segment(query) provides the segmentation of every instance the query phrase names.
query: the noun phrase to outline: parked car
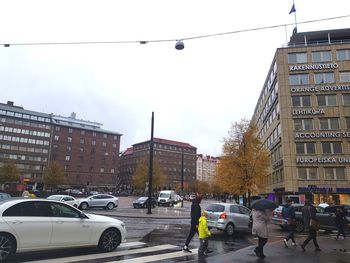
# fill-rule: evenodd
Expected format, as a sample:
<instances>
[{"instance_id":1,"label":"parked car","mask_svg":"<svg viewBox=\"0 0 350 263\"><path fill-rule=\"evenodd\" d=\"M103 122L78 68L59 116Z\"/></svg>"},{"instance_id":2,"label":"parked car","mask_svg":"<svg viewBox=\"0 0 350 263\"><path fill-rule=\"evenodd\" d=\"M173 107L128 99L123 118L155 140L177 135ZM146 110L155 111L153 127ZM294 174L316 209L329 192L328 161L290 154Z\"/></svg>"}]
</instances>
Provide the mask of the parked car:
<instances>
[{"instance_id":1,"label":"parked car","mask_svg":"<svg viewBox=\"0 0 350 263\"><path fill-rule=\"evenodd\" d=\"M329 231L333 230L337 230L334 219L335 215L334 214L337 207L344 207L346 211L350 211L350 207L345 205L343 206L335 206L331 205L326 207L316 206L316 217L320 224L320 229ZM299 233L304 231L305 228L302 215L302 210L303 204L293 204L295 209L296 221L296 227L295 231ZM273 211L272 223L279 225L283 230L287 227L286 223L282 216L282 209L283 205L281 205ZM350 217L348 213L347 218L350 222Z\"/></svg>"},{"instance_id":2,"label":"parked car","mask_svg":"<svg viewBox=\"0 0 350 263\"><path fill-rule=\"evenodd\" d=\"M141 197L137 199L138 200L133 201L133 207L136 208L146 208L148 207L149 199L148 197ZM153 196L151 199L151 205L154 209L155 207L157 202L155 198Z\"/></svg>"},{"instance_id":3,"label":"parked car","mask_svg":"<svg viewBox=\"0 0 350 263\"><path fill-rule=\"evenodd\" d=\"M283 218L282 214L282 210L284 206L285 205L279 205L273 212L273 214L271 222L276 225L280 226L282 229L286 229L287 227L287 221ZM298 233L302 232L304 230L304 226L302 216L298 214L301 214L302 207L305 205L301 204L292 204L293 208L294 207L296 214L296 222L295 231Z\"/></svg>"},{"instance_id":4,"label":"parked car","mask_svg":"<svg viewBox=\"0 0 350 263\"><path fill-rule=\"evenodd\" d=\"M249 225L250 219L251 210L244 206L236 204L228 203L214 203L208 205L205 209L208 215L207 219L208 227L213 228L224 231L229 236L233 235L235 231L250 231L251 229Z\"/></svg>"},{"instance_id":5,"label":"parked car","mask_svg":"<svg viewBox=\"0 0 350 263\"><path fill-rule=\"evenodd\" d=\"M18 252L31 251L41 251L47 249L54 249L93 246L97 246L102 252L110 252L116 249L122 241L123 243L127 235L125 225L122 221L109 217L91 214L87 214L74 207L58 201L43 199L13 198L0 201L0 244L1 248L0 253L1 261L6 260L14 254Z\"/></svg>"},{"instance_id":6,"label":"parked car","mask_svg":"<svg viewBox=\"0 0 350 263\"><path fill-rule=\"evenodd\" d=\"M3 200L11 198L11 195L7 193L1 192L0 193L0 200Z\"/></svg>"},{"instance_id":7,"label":"parked car","mask_svg":"<svg viewBox=\"0 0 350 263\"><path fill-rule=\"evenodd\" d=\"M118 197L112 196L114 195L102 194L96 194L98 195L93 195L86 198L82 198L78 199L78 207L83 210L85 210L91 208L104 208L110 210L111 210L118 206Z\"/></svg>"},{"instance_id":8,"label":"parked car","mask_svg":"<svg viewBox=\"0 0 350 263\"><path fill-rule=\"evenodd\" d=\"M46 198L49 200L54 200L62 202L64 202L75 207L78 207L78 200L71 196L67 195L51 195Z\"/></svg>"}]
</instances>

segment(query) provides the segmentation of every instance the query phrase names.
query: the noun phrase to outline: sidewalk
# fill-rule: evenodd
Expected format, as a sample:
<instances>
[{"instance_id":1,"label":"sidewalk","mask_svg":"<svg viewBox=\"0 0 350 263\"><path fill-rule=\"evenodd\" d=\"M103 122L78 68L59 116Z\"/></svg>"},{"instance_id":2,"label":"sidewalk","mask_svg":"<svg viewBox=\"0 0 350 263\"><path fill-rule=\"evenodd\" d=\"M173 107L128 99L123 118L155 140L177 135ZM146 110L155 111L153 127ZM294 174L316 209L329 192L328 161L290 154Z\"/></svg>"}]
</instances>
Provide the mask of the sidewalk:
<instances>
[{"instance_id":1,"label":"sidewalk","mask_svg":"<svg viewBox=\"0 0 350 263\"><path fill-rule=\"evenodd\" d=\"M307 263L350 263L350 239L335 241L333 237L329 236L318 236L318 242L322 251L320 252L315 252L312 241L306 246L306 252L303 252L300 246L285 248L282 240L268 243L265 245L264 252L267 258L263 259L258 259L253 251L255 246L250 246L224 255L220 255L209 257L203 261L190 261L193 262L224 263L229 262L241 263L256 262L281 263L292 263L296 262ZM303 239L300 239L297 241L302 242Z\"/></svg>"}]
</instances>

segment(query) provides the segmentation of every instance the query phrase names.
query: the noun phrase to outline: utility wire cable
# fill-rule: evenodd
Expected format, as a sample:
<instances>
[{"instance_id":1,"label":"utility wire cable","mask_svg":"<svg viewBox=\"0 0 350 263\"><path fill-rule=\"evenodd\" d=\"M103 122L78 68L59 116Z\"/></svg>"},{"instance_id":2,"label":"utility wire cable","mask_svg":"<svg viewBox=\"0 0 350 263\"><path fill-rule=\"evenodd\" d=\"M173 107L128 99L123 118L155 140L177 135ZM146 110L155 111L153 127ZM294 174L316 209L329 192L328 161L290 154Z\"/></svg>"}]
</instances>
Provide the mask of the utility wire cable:
<instances>
[{"instance_id":1,"label":"utility wire cable","mask_svg":"<svg viewBox=\"0 0 350 263\"><path fill-rule=\"evenodd\" d=\"M183 38L169 39L147 40L138 40L140 41L132 40L108 41L88 41L66 42L34 42L12 43L1 43L4 47L17 46L26 46L49 45L85 45L108 44L142 44L164 42L172 42L180 40L189 40L200 39L219 36L248 32L255 31L271 29L289 26L294 25L294 23L289 23L287 24L282 24L269 26L238 30L226 32L217 33L202 35L187 37ZM299 22L298 24L305 24L338 19L346 18L350 17L350 14L341 16L311 20Z\"/></svg>"}]
</instances>

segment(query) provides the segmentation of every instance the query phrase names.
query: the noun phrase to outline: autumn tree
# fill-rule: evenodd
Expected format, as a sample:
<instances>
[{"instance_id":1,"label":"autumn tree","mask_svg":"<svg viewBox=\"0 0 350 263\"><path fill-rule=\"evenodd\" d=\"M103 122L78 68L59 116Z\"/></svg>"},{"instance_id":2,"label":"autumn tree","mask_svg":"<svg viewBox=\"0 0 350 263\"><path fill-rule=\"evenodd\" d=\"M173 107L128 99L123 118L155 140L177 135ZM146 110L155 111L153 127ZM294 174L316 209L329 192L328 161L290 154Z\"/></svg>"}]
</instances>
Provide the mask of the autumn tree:
<instances>
[{"instance_id":1,"label":"autumn tree","mask_svg":"<svg viewBox=\"0 0 350 263\"><path fill-rule=\"evenodd\" d=\"M132 181L134 188L140 190L144 190L146 186L146 183L150 182L149 181L149 160L148 158L145 158L141 159L137 166L134 175L133 173ZM153 189L157 189L161 188L164 184L166 180L166 176L163 171L161 167L157 161L153 161L153 166L152 187Z\"/></svg>"},{"instance_id":2,"label":"autumn tree","mask_svg":"<svg viewBox=\"0 0 350 263\"><path fill-rule=\"evenodd\" d=\"M62 167L58 162L54 161L47 167L47 168L44 174L43 181L45 187L49 187L51 189L57 188L57 186L63 184L65 180L64 171Z\"/></svg>"},{"instance_id":3,"label":"autumn tree","mask_svg":"<svg viewBox=\"0 0 350 263\"><path fill-rule=\"evenodd\" d=\"M248 198L248 205L250 205L250 197L252 193L257 193L263 189L263 180L267 175L267 171L269 164L269 159L267 150L263 146L256 134L256 127L245 118L238 123L233 124L228 137L224 138L223 152L218 167L218 173L216 179L216 181L225 192L241 195Z\"/></svg>"},{"instance_id":4,"label":"autumn tree","mask_svg":"<svg viewBox=\"0 0 350 263\"><path fill-rule=\"evenodd\" d=\"M19 170L13 161L7 160L7 162L6 160L1 168L0 166L0 184L3 184L7 182L12 182L19 181L19 177L20 173Z\"/></svg>"}]
</instances>

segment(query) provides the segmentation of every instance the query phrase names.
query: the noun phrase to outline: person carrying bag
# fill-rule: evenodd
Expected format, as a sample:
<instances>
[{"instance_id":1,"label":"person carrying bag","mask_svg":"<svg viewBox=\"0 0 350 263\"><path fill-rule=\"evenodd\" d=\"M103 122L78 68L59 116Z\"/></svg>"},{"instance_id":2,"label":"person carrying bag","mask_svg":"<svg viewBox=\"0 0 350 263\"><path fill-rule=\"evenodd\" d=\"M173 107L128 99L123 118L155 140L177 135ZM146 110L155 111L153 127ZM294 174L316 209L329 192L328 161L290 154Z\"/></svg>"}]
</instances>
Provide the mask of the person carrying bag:
<instances>
[{"instance_id":1,"label":"person carrying bag","mask_svg":"<svg viewBox=\"0 0 350 263\"><path fill-rule=\"evenodd\" d=\"M313 242L315 247L315 251L317 251L318 252L322 250L319 247L317 240L317 232L319 229L320 225L316 217L316 209L312 204L308 203L305 205L308 206L307 209L303 209L303 213L308 213L309 218L310 218L308 223L309 225L309 231L308 236L301 246L302 249L305 253L305 248L309 242L309 241L313 240Z\"/></svg>"},{"instance_id":2,"label":"person carrying bag","mask_svg":"<svg viewBox=\"0 0 350 263\"><path fill-rule=\"evenodd\" d=\"M296 246L297 245L294 238L295 227L296 223L295 214L295 210L293 206L292 205L292 200L288 198L287 203L283 208L282 211L283 218L286 220L287 223L288 233L283 241L284 241L285 247L288 247L288 240L291 239L292 241L292 246Z\"/></svg>"}]
</instances>

